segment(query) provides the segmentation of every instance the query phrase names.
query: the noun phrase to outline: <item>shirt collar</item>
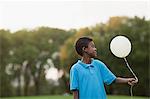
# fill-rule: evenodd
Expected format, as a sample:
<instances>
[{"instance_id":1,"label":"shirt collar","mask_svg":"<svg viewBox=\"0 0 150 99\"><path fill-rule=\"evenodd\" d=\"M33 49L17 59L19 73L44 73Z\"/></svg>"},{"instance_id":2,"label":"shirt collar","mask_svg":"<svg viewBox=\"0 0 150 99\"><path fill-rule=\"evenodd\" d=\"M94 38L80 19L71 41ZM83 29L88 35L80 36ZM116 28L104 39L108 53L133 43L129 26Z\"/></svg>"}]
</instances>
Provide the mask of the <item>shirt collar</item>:
<instances>
[{"instance_id":1,"label":"shirt collar","mask_svg":"<svg viewBox=\"0 0 150 99\"><path fill-rule=\"evenodd\" d=\"M86 68L93 67L94 67L93 62L93 58L91 61L91 64L87 64L83 62L80 60L78 60L78 63L82 66Z\"/></svg>"}]
</instances>

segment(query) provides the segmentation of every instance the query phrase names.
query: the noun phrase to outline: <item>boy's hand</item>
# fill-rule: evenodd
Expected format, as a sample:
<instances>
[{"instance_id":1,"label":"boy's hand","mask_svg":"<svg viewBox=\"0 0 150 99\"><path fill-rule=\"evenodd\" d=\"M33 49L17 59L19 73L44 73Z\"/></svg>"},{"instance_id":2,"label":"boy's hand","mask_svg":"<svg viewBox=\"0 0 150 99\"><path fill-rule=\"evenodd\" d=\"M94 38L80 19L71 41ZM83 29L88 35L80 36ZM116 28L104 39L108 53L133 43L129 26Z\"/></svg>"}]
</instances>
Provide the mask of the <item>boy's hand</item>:
<instances>
[{"instance_id":1,"label":"boy's hand","mask_svg":"<svg viewBox=\"0 0 150 99\"><path fill-rule=\"evenodd\" d=\"M132 86L136 84L137 82L138 84L138 80L134 78L128 78L127 81L128 84Z\"/></svg>"},{"instance_id":2,"label":"boy's hand","mask_svg":"<svg viewBox=\"0 0 150 99\"><path fill-rule=\"evenodd\" d=\"M138 81L138 79L132 78L125 78L117 77L116 79L116 83L128 83L130 85L135 85Z\"/></svg>"}]
</instances>

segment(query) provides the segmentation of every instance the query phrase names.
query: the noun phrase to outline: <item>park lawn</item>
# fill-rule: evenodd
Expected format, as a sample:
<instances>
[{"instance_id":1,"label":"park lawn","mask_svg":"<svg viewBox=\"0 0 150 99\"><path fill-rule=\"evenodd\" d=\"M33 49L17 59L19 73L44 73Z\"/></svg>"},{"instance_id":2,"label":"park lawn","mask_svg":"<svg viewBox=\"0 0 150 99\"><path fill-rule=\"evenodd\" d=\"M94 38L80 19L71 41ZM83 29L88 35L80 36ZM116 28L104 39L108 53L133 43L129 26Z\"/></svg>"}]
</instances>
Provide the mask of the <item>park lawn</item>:
<instances>
[{"instance_id":1,"label":"park lawn","mask_svg":"<svg viewBox=\"0 0 150 99\"><path fill-rule=\"evenodd\" d=\"M7 98L9 97L5 98L0 98L1 99L73 99L73 96L27 96L25 97L11 97ZM131 97L129 96L108 96L108 99L131 99ZM150 99L147 97L133 97L133 99Z\"/></svg>"}]
</instances>

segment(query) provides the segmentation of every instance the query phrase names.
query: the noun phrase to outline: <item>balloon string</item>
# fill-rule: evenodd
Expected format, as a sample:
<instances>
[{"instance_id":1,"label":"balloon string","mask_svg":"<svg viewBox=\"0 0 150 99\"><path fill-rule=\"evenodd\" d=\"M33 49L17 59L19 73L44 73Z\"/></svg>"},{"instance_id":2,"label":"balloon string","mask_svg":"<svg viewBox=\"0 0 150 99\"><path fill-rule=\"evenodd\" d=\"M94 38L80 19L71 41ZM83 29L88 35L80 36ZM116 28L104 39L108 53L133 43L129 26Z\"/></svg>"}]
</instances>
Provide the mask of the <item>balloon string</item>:
<instances>
[{"instance_id":1,"label":"balloon string","mask_svg":"<svg viewBox=\"0 0 150 99\"><path fill-rule=\"evenodd\" d=\"M133 99L133 85L131 85L130 88L130 93L131 99Z\"/></svg>"},{"instance_id":2,"label":"balloon string","mask_svg":"<svg viewBox=\"0 0 150 99\"><path fill-rule=\"evenodd\" d=\"M135 78L137 81L138 79L137 77L131 68L130 67L126 58L124 58L126 64L129 69ZM131 99L133 99L133 85L131 85L130 89L130 93Z\"/></svg>"},{"instance_id":3,"label":"balloon string","mask_svg":"<svg viewBox=\"0 0 150 99\"><path fill-rule=\"evenodd\" d=\"M137 81L138 79L137 77L131 68L130 67L128 63L126 58L124 58L126 64L129 69L135 78Z\"/></svg>"}]
</instances>

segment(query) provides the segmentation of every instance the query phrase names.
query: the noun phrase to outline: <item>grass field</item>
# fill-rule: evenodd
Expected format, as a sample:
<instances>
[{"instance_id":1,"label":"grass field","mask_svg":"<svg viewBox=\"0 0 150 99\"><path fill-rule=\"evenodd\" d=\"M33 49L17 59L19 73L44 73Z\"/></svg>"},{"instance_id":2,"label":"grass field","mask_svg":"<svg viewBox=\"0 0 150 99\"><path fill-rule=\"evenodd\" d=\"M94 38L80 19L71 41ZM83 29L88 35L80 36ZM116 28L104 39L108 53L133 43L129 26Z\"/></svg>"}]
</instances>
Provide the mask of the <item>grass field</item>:
<instances>
[{"instance_id":1,"label":"grass field","mask_svg":"<svg viewBox=\"0 0 150 99\"><path fill-rule=\"evenodd\" d=\"M71 96L28 96L24 97L14 97L4 98L0 98L1 99L73 99L73 97ZM108 99L131 99L131 97L127 96L108 96ZM146 97L133 97L133 99L150 99L150 98Z\"/></svg>"}]
</instances>

